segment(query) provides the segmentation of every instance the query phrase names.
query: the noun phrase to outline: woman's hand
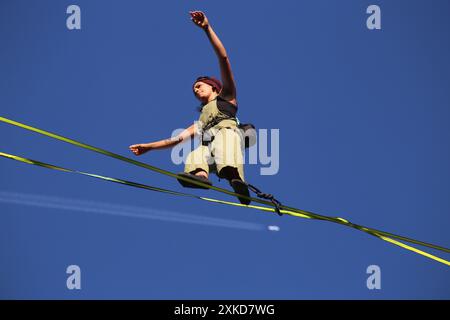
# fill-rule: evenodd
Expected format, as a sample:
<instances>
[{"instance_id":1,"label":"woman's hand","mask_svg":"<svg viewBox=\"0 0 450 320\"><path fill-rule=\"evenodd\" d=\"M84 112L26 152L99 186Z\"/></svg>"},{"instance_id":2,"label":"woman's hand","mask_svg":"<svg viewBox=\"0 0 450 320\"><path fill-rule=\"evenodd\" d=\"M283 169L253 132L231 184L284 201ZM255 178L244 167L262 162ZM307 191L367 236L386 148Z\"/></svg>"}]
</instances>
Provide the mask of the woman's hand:
<instances>
[{"instance_id":1,"label":"woman's hand","mask_svg":"<svg viewBox=\"0 0 450 320\"><path fill-rule=\"evenodd\" d=\"M193 22L195 24L203 29L206 29L209 25L208 19L207 18L205 14L201 11L190 11L191 19Z\"/></svg>"},{"instance_id":2,"label":"woman's hand","mask_svg":"<svg viewBox=\"0 0 450 320\"><path fill-rule=\"evenodd\" d=\"M148 144L136 144L129 146L129 148L134 154L138 156L143 154L151 150L152 149L150 145Z\"/></svg>"}]
</instances>

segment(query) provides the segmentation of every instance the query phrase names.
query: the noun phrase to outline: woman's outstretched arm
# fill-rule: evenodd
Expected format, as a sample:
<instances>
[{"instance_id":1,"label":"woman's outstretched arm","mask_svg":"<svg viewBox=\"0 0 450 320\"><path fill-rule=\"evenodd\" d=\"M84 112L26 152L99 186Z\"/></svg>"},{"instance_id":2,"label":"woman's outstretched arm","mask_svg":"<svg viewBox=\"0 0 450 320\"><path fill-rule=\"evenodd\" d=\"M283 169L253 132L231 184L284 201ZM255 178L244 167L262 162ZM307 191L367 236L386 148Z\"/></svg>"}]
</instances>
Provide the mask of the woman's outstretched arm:
<instances>
[{"instance_id":1,"label":"woman's outstretched arm","mask_svg":"<svg viewBox=\"0 0 450 320\"><path fill-rule=\"evenodd\" d=\"M136 144L129 146L130 151L137 155L141 155L149 151L154 150L163 149L173 147L186 139L194 136L196 131L195 130L195 124L193 124L178 135L178 136L154 142L140 144Z\"/></svg>"},{"instance_id":2,"label":"woman's outstretched arm","mask_svg":"<svg viewBox=\"0 0 450 320\"><path fill-rule=\"evenodd\" d=\"M232 72L231 65L228 58L227 53L224 46L214 31L209 22L206 16L203 12L199 11L190 12L191 19L196 25L200 27L205 31L207 36L211 43L218 58L221 73L221 77L223 84L222 91L220 95L227 100L231 102L235 102L236 96L236 88L234 78Z\"/></svg>"}]
</instances>

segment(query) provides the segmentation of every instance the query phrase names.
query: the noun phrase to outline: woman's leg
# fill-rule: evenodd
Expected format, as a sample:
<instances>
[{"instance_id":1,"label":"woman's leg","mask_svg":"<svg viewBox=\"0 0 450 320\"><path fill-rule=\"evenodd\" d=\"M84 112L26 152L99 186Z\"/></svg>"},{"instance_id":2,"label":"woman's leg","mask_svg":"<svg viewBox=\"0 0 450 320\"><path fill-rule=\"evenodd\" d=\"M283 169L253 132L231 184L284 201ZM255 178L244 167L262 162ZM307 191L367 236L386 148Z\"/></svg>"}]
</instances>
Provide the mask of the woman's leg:
<instances>
[{"instance_id":1,"label":"woman's leg","mask_svg":"<svg viewBox=\"0 0 450 320\"><path fill-rule=\"evenodd\" d=\"M200 145L187 156L184 171L185 173L189 173L208 178L209 172L209 163L211 155L208 147Z\"/></svg>"},{"instance_id":2,"label":"woman's leg","mask_svg":"<svg viewBox=\"0 0 450 320\"><path fill-rule=\"evenodd\" d=\"M216 165L219 178L224 178L230 181L233 179L239 179L244 181L244 170L243 166L244 162L244 152L241 135L233 129L223 128L215 135L215 138L212 143L212 151Z\"/></svg>"},{"instance_id":3,"label":"woman's leg","mask_svg":"<svg viewBox=\"0 0 450 320\"><path fill-rule=\"evenodd\" d=\"M221 129L218 134L217 133L213 142L212 152L214 156L219 177L227 179L235 193L245 197L238 196L239 201L243 204L247 205L250 204L248 185L244 182L243 163L243 155L244 151L242 147L242 138L234 129Z\"/></svg>"},{"instance_id":4,"label":"woman's leg","mask_svg":"<svg viewBox=\"0 0 450 320\"><path fill-rule=\"evenodd\" d=\"M200 186L192 181L200 182L211 186L212 184L208 179L209 167L209 163L208 163L211 159L209 148L205 146L199 146L187 156L186 162L185 164L184 173L178 174L178 180L180 184L184 187L192 188L209 189L205 186Z\"/></svg>"},{"instance_id":5,"label":"woman's leg","mask_svg":"<svg viewBox=\"0 0 450 320\"><path fill-rule=\"evenodd\" d=\"M229 181L236 179L242 180L240 176L237 168L229 166L226 166L221 169L218 175L221 178L227 179Z\"/></svg>"}]
</instances>

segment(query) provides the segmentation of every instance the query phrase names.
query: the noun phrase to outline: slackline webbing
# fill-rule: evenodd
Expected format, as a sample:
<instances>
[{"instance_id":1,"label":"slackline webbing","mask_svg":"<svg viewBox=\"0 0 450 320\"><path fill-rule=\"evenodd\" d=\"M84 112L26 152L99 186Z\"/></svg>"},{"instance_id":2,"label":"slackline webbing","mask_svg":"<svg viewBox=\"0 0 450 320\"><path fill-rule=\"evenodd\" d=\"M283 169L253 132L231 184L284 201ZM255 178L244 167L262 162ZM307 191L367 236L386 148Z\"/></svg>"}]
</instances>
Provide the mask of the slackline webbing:
<instances>
[{"instance_id":1,"label":"slackline webbing","mask_svg":"<svg viewBox=\"0 0 450 320\"><path fill-rule=\"evenodd\" d=\"M273 208L264 207L260 206L248 205L215 199L208 198L194 195L151 186L125 180L89 173L73 170L31 159L25 158L10 154L0 152L0 156L25 163L65 172L70 173L74 173L83 175L116 183L163 193L180 196L195 198L201 200L235 206L246 207L264 211L274 212L277 211ZM405 249L434 260L447 265L450 266L450 262L444 259L428 253L395 240L369 231L361 230L380 239L401 247ZM281 210L281 213L303 218L312 219L311 217L288 210Z\"/></svg>"},{"instance_id":2,"label":"slackline webbing","mask_svg":"<svg viewBox=\"0 0 450 320\"><path fill-rule=\"evenodd\" d=\"M296 216L306 217L319 220L323 220L340 224L362 231L387 241L390 240L389 242L401 246L406 249L419 253L418 251L422 252L424 256L430 255L417 249L405 245L390 238L394 238L400 240L428 247L448 253L450 253L450 249L432 244L379 230L366 227L352 223L345 219L337 217L330 217L303 210L282 205L281 208L283 213ZM59 135L2 117L0 117L0 121L31 131L86 149L123 161L166 175L183 180L186 179L171 172L140 162L114 153L67 138ZM207 185L200 182L189 180L189 182L223 193L230 195L243 197L225 189ZM250 197L245 197L252 201L270 206L276 206L271 202ZM230 204L225 201L201 197L197 197L209 201ZM433 256L435 260L450 265L448 261ZM274 209L262 207L258 208L265 208L265 211L274 211ZM234 203L233 205L248 207L256 207L254 206L247 206ZM167 193L174 194L174 190ZM40 163L44 166L50 166L46 164ZM161 188L150 187L154 189L159 189ZM15 156L9 155L10 158ZM63 171L69 170L65 168ZM106 180L113 178L106 178ZM137 183L137 185L144 186Z\"/></svg>"}]
</instances>

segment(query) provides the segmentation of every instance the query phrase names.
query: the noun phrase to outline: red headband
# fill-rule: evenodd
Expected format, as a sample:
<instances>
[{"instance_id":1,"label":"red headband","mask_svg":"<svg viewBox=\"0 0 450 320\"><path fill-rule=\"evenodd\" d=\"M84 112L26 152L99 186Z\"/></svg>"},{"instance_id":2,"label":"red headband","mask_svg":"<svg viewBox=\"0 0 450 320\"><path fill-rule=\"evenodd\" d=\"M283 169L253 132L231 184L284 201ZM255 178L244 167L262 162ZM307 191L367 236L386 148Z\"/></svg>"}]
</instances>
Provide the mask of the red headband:
<instances>
[{"instance_id":1,"label":"red headband","mask_svg":"<svg viewBox=\"0 0 450 320\"><path fill-rule=\"evenodd\" d=\"M202 76L197 78L193 85L193 89L197 82L202 82L212 86L212 87L216 89L217 92L220 92L222 88L222 83L217 79L213 77L206 76Z\"/></svg>"}]
</instances>

